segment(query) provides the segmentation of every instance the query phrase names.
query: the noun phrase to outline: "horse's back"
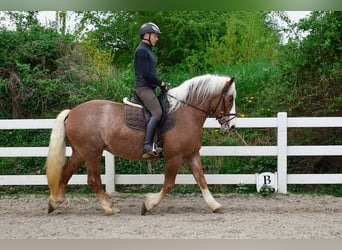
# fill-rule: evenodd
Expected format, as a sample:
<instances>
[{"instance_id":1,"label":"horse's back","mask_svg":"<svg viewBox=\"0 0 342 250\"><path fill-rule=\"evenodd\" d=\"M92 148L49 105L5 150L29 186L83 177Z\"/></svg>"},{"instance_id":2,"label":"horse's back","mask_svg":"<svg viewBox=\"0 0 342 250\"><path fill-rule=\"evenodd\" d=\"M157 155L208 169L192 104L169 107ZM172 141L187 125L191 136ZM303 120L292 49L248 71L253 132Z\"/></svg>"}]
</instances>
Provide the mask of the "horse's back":
<instances>
[{"instance_id":1,"label":"horse's back","mask_svg":"<svg viewBox=\"0 0 342 250\"><path fill-rule=\"evenodd\" d=\"M68 139L79 140L83 138L100 140L100 138L95 138L103 134L104 130L108 131L110 127L116 123L122 123L123 119L123 104L110 101L106 100L93 100L81 104L77 106L71 110L68 117L66 121L66 132Z\"/></svg>"},{"instance_id":2,"label":"horse's back","mask_svg":"<svg viewBox=\"0 0 342 250\"><path fill-rule=\"evenodd\" d=\"M100 110L104 108L109 108L109 107L113 108L121 106L124 104L115 102L108 100L91 100L86 102L80 104L72 109L72 112L75 112L81 110L87 110L89 111L85 113L90 113L88 112L92 111Z\"/></svg>"},{"instance_id":3,"label":"horse's back","mask_svg":"<svg viewBox=\"0 0 342 250\"><path fill-rule=\"evenodd\" d=\"M121 111L122 113L123 108L123 104L111 101L105 100L91 100L78 105L74 108L73 108L69 114L69 118L77 119L80 121L85 121L88 123L96 123L100 121L102 119L106 118L106 116L116 116L120 114Z\"/></svg>"},{"instance_id":4,"label":"horse's back","mask_svg":"<svg viewBox=\"0 0 342 250\"><path fill-rule=\"evenodd\" d=\"M68 139L74 150L77 150L82 156L84 158L90 157L94 151L101 153L105 149L118 156L129 159L136 160L141 159L141 149L143 142L143 137L144 133L130 128L125 124L124 109L124 104L103 100L92 100L79 105L70 111L69 116L66 122L66 134Z\"/></svg>"}]
</instances>

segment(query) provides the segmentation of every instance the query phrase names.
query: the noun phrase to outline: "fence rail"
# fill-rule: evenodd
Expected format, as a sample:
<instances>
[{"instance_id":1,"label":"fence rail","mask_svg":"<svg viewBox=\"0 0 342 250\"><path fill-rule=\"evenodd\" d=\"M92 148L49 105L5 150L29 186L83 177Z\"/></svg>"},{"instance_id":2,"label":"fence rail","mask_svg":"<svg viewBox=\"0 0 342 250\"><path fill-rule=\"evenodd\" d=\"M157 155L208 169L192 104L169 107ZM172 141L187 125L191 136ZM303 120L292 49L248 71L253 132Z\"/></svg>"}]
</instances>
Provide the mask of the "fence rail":
<instances>
[{"instance_id":1,"label":"fence rail","mask_svg":"<svg viewBox=\"0 0 342 250\"><path fill-rule=\"evenodd\" d=\"M288 128L331 127L342 127L342 117L307 117L297 118L287 117L287 113L281 111L276 117L268 118L238 118L237 123L237 128L277 128L277 146L203 146L200 151L202 156L277 156L277 178L278 192L283 193L287 193L287 184L342 184L342 174L287 174L287 156L335 156L342 155L342 145L325 145L287 146L287 134ZM143 175L135 175L115 174L115 158L111 153L104 151L103 155L105 159L105 174L101 175L102 181L105 185L107 193L111 193L115 191L115 185L142 184L162 184L164 178L163 174ZM54 119L31 119L27 120L0 120L0 130L25 129L51 129L54 123ZM206 174L208 184L256 184L257 179L255 174ZM47 157L48 147L0 147L0 157ZM45 175L0 175L0 185L47 185L47 181ZM176 180L176 184L195 184L194 176L187 174L178 174ZM87 184L87 179L86 175L73 175L68 184ZM204 128L218 128L219 126L216 120L212 118L209 118L205 121ZM67 147L67 156L71 155L71 148Z\"/></svg>"}]
</instances>

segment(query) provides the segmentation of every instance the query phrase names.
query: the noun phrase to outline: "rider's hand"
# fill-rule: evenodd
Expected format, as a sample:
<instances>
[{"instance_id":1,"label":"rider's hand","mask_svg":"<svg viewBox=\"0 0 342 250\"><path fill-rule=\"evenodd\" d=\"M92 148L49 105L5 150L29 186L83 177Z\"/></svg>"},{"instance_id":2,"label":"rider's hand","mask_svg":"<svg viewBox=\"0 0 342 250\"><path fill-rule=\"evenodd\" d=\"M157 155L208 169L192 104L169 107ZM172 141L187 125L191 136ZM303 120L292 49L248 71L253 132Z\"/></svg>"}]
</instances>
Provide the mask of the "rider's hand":
<instances>
[{"instance_id":1,"label":"rider's hand","mask_svg":"<svg viewBox=\"0 0 342 250\"><path fill-rule=\"evenodd\" d=\"M168 91L167 86L168 85L163 85L165 86L161 86L160 88L162 92L162 93L166 93Z\"/></svg>"},{"instance_id":2,"label":"rider's hand","mask_svg":"<svg viewBox=\"0 0 342 250\"><path fill-rule=\"evenodd\" d=\"M162 83L160 86L161 91L164 93L166 93L168 91L167 84L163 82Z\"/></svg>"}]
</instances>

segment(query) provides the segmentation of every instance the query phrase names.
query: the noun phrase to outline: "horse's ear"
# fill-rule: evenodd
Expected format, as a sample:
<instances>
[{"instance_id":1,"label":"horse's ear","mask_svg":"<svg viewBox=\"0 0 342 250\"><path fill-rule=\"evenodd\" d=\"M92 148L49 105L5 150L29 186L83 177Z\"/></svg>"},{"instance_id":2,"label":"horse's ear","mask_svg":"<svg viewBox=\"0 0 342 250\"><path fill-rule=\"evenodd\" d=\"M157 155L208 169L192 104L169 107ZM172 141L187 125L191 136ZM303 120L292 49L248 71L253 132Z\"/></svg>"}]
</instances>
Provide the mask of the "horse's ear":
<instances>
[{"instance_id":1,"label":"horse's ear","mask_svg":"<svg viewBox=\"0 0 342 250\"><path fill-rule=\"evenodd\" d=\"M228 79L224 88L224 91L228 91L232 84L233 84L235 77L231 77L229 80Z\"/></svg>"}]
</instances>

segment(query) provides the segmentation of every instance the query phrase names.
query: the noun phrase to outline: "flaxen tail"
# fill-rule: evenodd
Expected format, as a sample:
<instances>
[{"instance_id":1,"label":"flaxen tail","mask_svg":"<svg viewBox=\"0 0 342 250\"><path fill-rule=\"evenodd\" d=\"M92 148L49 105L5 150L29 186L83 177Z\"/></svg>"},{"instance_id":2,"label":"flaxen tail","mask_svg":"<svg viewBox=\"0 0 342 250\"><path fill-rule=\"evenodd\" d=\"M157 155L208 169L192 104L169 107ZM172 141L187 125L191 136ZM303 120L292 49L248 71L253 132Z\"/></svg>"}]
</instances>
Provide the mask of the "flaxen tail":
<instances>
[{"instance_id":1,"label":"flaxen tail","mask_svg":"<svg viewBox=\"0 0 342 250\"><path fill-rule=\"evenodd\" d=\"M58 201L59 184L64 164L65 164L66 160L65 151L66 153L65 136L65 126L64 122L70 111L71 110L63 110L57 117L51 133L49 146L48 155L46 163L46 171L47 179L50 191L50 197L49 201L53 203Z\"/></svg>"}]
</instances>

